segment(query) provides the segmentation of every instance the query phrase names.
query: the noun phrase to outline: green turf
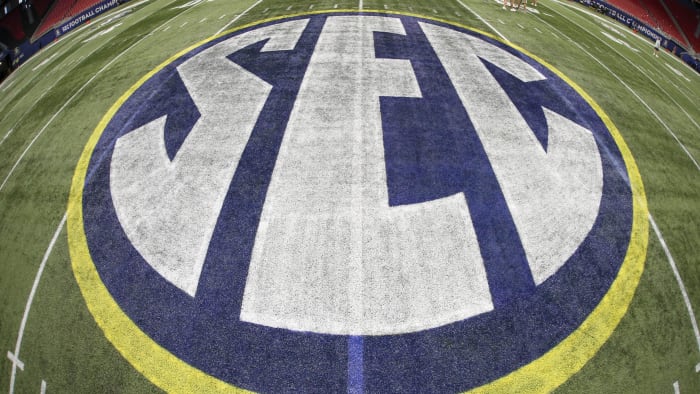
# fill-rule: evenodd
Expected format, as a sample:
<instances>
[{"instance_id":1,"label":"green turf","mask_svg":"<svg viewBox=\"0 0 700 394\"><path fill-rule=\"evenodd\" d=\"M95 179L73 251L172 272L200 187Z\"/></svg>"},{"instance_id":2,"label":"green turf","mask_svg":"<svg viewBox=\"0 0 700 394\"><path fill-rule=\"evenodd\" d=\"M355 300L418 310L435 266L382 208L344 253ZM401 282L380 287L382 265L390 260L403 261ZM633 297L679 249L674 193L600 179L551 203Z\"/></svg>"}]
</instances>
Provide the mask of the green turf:
<instances>
[{"instance_id":1,"label":"green turf","mask_svg":"<svg viewBox=\"0 0 700 394\"><path fill-rule=\"evenodd\" d=\"M188 2L184 0L154 0L136 7L134 12L104 27L99 19L81 28L40 52L0 86L0 139L13 130L0 146L0 183L13 171L0 192L0 337L0 355L14 349L20 322L39 264L66 209L71 178L84 145L105 112L139 78L176 53L222 30L277 16L327 9L358 9L358 1L315 1L265 0L241 16L255 1L205 1L191 8L173 8ZM505 12L492 0L458 0L438 1L386 1L363 1L364 8L419 14L463 24L507 39L562 71L597 101L619 129L638 164L646 190L649 207L678 266L693 306L700 309L700 253L696 250L700 234L700 172L666 128L670 129L696 160L700 159L700 109L697 104L700 76L668 54L652 57L652 44L610 20L602 20L570 1L539 0L538 14ZM557 391L574 393L629 392L657 393L672 392L676 380L682 393L700 392L700 376L694 372L700 355L679 287L656 234L651 230L645 271L627 315L597 355ZM49 392L150 392L159 390L130 366L103 336L87 309L73 277L64 229L50 255L29 316L20 355L26 370L17 372L16 392L38 392L43 379ZM12 365L6 357L0 358L0 391L8 388ZM15 169L11 170L35 136L48 124ZM608 39L602 32L628 43L634 50ZM113 31L84 42L119 22Z\"/></svg>"}]
</instances>

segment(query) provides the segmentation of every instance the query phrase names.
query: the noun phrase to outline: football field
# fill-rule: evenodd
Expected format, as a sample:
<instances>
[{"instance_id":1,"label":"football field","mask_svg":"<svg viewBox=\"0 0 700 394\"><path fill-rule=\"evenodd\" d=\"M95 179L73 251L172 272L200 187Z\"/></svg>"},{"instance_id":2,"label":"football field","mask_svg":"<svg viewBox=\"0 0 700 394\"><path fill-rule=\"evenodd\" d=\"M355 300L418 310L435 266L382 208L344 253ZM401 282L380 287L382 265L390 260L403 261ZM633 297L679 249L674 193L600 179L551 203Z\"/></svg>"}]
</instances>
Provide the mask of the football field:
<instances>
[{"instance_id":1,"label":"football field","mask_svg":"<svg viewBox=\"0 0 700 394\"><path fill-rule=\"evenodd\" d=\"M492 0L254 0L132 0L70 33L32 57L0 85L0 383L9 393L200 392L247 390L257 392L447 392L700 393L700 251L700 75L670 53L654 54L652 41L573 1L545 0L514 13ZM335 139L335 130L361 131L360 136ZM521 139L508 137L524 129L534 131ZM193 143L205 124L210 134ZM482 262L463 267L450 260Z\"/></svg>"}]
</instances>

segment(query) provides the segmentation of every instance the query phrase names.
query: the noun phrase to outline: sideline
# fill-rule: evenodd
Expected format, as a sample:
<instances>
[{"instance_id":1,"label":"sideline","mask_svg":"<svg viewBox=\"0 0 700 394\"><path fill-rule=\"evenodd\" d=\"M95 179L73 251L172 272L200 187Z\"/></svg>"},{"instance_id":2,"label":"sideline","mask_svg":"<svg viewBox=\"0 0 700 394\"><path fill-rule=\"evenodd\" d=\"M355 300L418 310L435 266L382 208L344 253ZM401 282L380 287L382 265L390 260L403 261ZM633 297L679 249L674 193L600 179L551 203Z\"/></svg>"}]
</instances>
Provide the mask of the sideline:
<instances>
[{"instance_id":1,"label":"sideline","mask_svg":"<svg viewBox=\"0 0 700 394\"><path fill-rule=\"evenodd\" d=\"M9 393L13 394L17 369L24 370L24 363L19 358L24 332L31 307L46 264L58 238L64 227L67 219L67 213L64 213L59 225L55 232L45 253L42 260L37 273L27 301L19 329L17 340L15 347L14 353L8 351L7 356L12 362L12 369L9 389ZM43 382L41 387L44 387Z\"/></svg>"},{"instance_id":2,"label":"sideline","mask_svg":"<svg viewBox=\"0 0 700 394\"><path fill-rule=\"evenodd\" d=\"M675 140L695 166L700 173L700 165L691 154L676 135L670 128L652 108L624 81L601 61L580 45L577 41L550 24L542 18L539 18L541 22L548 26L552 30L558 32L569 40L574 45L596 62L607 71L625 87L656 119Z\"/></svg>"},{"instance_id":3,"label":"sideline","mask_svg":"<svg viewBox=\"0 0 700 394\"><path fill-rule=\"evenodd\" d=\"M699 352L700 352L700 332L698 325L687 291L676 264L664 239L654 219L650 213L649 216L649 220L659 240L668 260L682 294L686 308L688 312L693 329Z\"/></svg>"}]
</instances>

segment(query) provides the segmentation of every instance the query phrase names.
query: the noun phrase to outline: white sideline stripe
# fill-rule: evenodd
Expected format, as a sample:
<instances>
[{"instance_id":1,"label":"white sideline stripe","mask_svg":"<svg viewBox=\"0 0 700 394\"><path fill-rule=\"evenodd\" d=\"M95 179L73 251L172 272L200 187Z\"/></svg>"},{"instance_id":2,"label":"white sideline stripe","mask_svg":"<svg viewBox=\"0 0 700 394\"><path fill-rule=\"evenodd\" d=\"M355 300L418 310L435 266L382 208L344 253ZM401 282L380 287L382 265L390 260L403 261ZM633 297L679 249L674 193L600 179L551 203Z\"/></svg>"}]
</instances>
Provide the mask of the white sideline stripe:
<instances>
[{"instance_id":1,"label":"white sideline stripe","mask_svg":"<svg viewBox=\"0 0 700 394\"><path fill-rule=\"evenodd\" d=\"M62 113L64 109L68 107L77 96L94 80L106 70L110 66L133 48L152 35L153 33L161 28L177 17L194 8L194 7L185 10L169 19L161 25L157 27L123 51L118 54L109 62L94 74L79 90L74 93L40 130L31 141L22 153L9 172L0 186L0 192L3 190L6 184L27 153L56 117Z\"/></svg>"},{"instance_id":2,"label":"white sideline stripe","mask_svg":"<svg viewBox=\"0 0 700 394\"><path fill-rule=\"evenodd\" d=\"M5 141L12 133L14 130L14 128L13 128L9 130L0 142L0 145L2 145Z\"/></svg>"},{"instance_id":3,"label":"white sideline stripe","mask_svg":"<svg viewBox=\"0 0 700 394\"><path fill-rule=\"evenodd\" d=\"M660 231L651 214L649 214L649 219L666 255L675 277L682 294L692 325L699 351L700 351L700 331L697 322L687 291L674 260ZM700 365L696 366L696 371Z\"/></svg>"},{"instance_id":4,"label":"white sideline stripe","mask_svg":"<svg viewBox=\"0 0 700 394\"><path fill-rule=\"evenodd\" d=\"M680 388L678 380L673 383L674 393L675 394L680 394Z\"/></svg>"},{"instance_id":5,"label":"white sideline stripe","mask_svg":"<svg viewBox=\"0 0 700 394\"><path fill-rule=\"evenodd\" d=\"M224 31L226 30L233 24L241 17L246 14L252 9L258 5L262 2L262 0L258 0L244 11L240 14L236 16L236 17L221 28L215 35L219 35L220 34Z\"/></svg>"},{"instance_id":6,"label":"white sideline stripe","mask_svg":"<svg viewBox=\"0 0 700 394\"><path fill-rule=\"evenodd\" d=\"M656 81L655 79L650 76L647 71L643 69L625 56L621 57L629 64L634 67L650 81L654 85L668 97L686 116L695 126L696 128L700 130L700 126L686 110L660 85ZM615 52L615 49L608 43L597 36L592 34L593 37L597 39L606 46ZM601 32L609 38L629 46L626 42L620 41L604 32ZM560 13L561 16L570 22L574 23L570 18ZM667 64L665 65L677 73L682 76L680 72L671 67L671 66ZM632 49L636 51L636 49L629 47Z\"/></svg>"},{"instance_id":7,"label":"white sideline stripe","mask_svg":"<svg viewBox=\"0 0 700 394\"><path fill-rule=\"evenodd\" d=\"M565 37L566 37L583 52L599 64L624 86L627 90L635 96L639 102L643 104L647 109L657 120L675 140L695 166L699 172L700 170L700 165L670 128L661 118L638 94L616 74L597 58L585 49L577 42L569 37L541 18L540 20L552 29L560 32Z\"/></svg>"},{"instance_id":8,"label":"white sideline stripe","mask_svg":"<svg viewBox=\"0 0 700 394\"><path fill-rule=\"evenodd\" d=\"M505 41L509 42L509 40L494 27L487 21L462 2L461 0L457 0L460 5L468 11L474 15L481 21L485 24L494 32L501 38ZM499 18L499 22L504 23Z\"/></svg>"},{"instance_id":9,"label":"white sideline stripe","mask_svg":"<svg viewBox=\"0 0 700 394\"><path fill-rule=\"evenodd\" d=\"M587 9L588 8L579 7L574 4L570 4L557 0L552 1L561 5L569 8L575 11L585 13L594 18L597 18L601 22L610 26L619 27L619 24L610 18L603 17L596 13ZM648 38L640 34L635 34L627 30L624 30L628 37L634 37L648 45L653 45ZM675 56L667 56L672 60L690 69L690 66L689 66L679 58ZM694 71L692 74L694 76L698 74ZM688 99L692 102L694 100Z\"/></svg>"},{"instance_id":10,"label":"white sideline stripe","mask_svg":"<svg viewBox=\"0 0 700 394\"><path fill-rule=\"evenodd\" d=\"M29 313L40 281L45 267L49 257L59 236L65 225L67 217L67 213L64 213L63 217L53 236L49 245L43 257L37 273L28 298L20 325L14 353L14 360L18 361L25 328ZM12 373L10 383L9 393L13 394L14 390L14 385L16 377L16 369L20 364L13 362ZM19 368L23 371L23 365ZM8 351L8 357L11 355Z\"/></svg>"}]
</instances>

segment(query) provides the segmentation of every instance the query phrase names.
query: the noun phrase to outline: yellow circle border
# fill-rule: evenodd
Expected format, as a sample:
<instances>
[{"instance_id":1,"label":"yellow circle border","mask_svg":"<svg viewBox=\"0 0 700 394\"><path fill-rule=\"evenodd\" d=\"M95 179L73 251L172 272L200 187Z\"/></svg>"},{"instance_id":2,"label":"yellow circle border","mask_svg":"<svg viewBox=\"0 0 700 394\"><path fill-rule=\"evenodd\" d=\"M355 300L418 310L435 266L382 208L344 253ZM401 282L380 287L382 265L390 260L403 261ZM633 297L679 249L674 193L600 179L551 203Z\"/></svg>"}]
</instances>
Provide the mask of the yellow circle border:
<instances>
[{"instance_id":1,"label":"yellow circle border","mask_svg":"<svg viewBox=\"0 0 700 394\"><path fill-rule=\"evenodd\" d=\"M601 301L576 330L545 354L513 372L471 391L475 393L498 392L548 392L562 384L581 369L598 351L611 335L627 311L642 275L646 258L649 226L647 202L640 173L629 149L619 131L605 112L582 88L548 63L518 46L487 33L455 22L419 14L381 10L324 10L273 17L240 26L201 41L175 54L142 77L115 102L104 116L90 137L81 155L74 174L68 204L68 240L73 272L89 310L109 341L134 368L163 390L170 392L192 393L197 392L249 392L226 383L186 363L155 342L126 315L112 297L102 281L91 258L84 229L82 204L84 187L89 162L98 141L111 119L128 98L151 77L174 61L192 50L231 33L269 22L296 17L323 14L378 14L407 16L430 20L477 33L502 43L528 56L550 70L572 87L595 111L607 127L623 157L628 174L633 197L633 217L630 241L626 255L616 278Z\"/></svg>"}]
</instances>

